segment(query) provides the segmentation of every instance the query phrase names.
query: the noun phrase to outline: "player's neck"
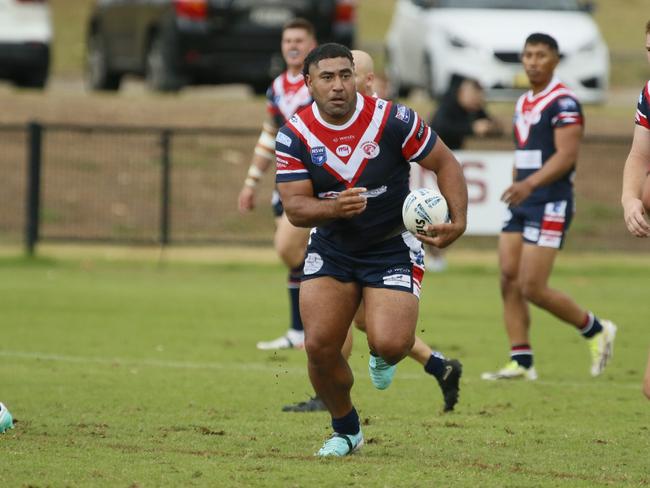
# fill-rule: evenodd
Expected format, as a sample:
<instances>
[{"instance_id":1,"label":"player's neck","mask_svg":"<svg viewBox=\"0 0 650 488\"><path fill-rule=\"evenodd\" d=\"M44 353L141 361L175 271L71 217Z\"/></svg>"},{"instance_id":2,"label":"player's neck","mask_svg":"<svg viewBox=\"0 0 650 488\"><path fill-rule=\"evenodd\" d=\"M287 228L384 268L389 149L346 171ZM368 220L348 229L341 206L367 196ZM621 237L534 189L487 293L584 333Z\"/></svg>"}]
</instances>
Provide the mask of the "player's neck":
<instances>
[{"instance_id":1,"label":"player's neck","mask_svg":"<svg viewBox=\"0 0 650 488\"><path fill-rule=\"evenodd\" d=\"M287 73L293 78L294 78L301 74L302 70L302 68L294 67L288 67L287 69Z\"/></svg>"},{"instance_id":2,"label":"player's neck","mask_svg":"<svg viewBox=\"0 0 650 488\"><path fill-rule=\"evenodd\" d=\"M549 87L549 86L552 82L554 78L552 75L551 77L544 81L536 84L531 83L531 90L533 95L536 95L542 92Z\"/></svg>"}]
</instances>

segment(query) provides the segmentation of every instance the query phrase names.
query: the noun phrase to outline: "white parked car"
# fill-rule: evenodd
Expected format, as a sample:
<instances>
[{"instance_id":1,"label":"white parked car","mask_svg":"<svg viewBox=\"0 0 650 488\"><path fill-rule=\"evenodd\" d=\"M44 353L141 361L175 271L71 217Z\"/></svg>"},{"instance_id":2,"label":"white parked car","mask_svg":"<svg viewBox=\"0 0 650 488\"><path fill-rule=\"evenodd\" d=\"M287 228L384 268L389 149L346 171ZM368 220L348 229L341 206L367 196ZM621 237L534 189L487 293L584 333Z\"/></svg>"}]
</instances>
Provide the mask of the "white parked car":
<instances>
[{"instance_id":1,"label":"white parked car","mask_svg":"<svg viewBox=\"0 0 650 488\"><path fill-rule=\"evenodd\" d=\"M515 99L527 86L527 79L520 62L520 54L527 36L534 32L548 33L558 41L561 58L557 73L561 80L571 88L584 103L604 102L609 80L609 52L597 26L590 15L591 3L582 3L577 0L397 0L386 43L386 69L394 93L404 95L412 88L424 88L433 96L444 94L454 74L475 78L483 85L490 99Z\"/></svg>"},{"instance_id":2,"label":"white parked car","mask_svg":"<svg viewBox=\"0 0 650 488\"><path fill-rule=\"evenodd\" d=\"M0 0L0 78L9 80L20 86L36 88L43 88L47 81L50 56L50 46L52 38L52 28L49 5L46 0Z\"/></svg>"}]
</instances>

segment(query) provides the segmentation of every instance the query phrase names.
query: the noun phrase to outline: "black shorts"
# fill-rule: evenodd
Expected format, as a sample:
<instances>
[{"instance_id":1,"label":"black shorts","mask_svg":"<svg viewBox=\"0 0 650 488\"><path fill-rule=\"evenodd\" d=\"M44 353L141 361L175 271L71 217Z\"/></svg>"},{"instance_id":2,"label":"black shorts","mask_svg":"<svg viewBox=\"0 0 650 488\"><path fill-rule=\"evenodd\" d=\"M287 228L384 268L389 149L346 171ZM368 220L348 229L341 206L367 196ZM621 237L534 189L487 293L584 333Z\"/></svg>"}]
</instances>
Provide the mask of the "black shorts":
<instances>
[{"instance_id":1,"label":"black shorts","mask_svg":"<svg viewBox=\"0 0 650 488\"><path fill-rule=\"evenodd\" d=\"M363 251L352 253L346 253L339 250L330 242L320 237L317 230L313 230L307 248L302 280L306 280L326 276L332 277L342 282L357 282L363 287L385 288L409 292L419 298L424 271L424 254L421 243L408 231L374 245Z\"/></svg>"},{"instance_id":2,"label":"black shorts","mask_svg":"<svg viewBox=\"0 0 650 488\"><path fill-rule=\"evenodd\" d=\"M279 192L276 190L274 190L272 196L271 202L272 208L273 213L276 218L282 216L284 212L282 202L280 198Z\"/></svg>"}]
</instances>

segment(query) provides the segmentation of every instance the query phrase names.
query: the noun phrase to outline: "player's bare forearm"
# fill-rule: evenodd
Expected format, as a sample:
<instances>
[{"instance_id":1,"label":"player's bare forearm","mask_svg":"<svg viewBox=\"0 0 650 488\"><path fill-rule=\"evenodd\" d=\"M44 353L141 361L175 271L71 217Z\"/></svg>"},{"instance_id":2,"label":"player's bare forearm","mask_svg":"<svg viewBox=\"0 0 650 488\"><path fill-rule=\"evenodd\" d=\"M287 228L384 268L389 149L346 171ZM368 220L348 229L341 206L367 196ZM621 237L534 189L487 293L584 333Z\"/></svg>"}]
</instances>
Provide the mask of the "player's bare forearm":
<instances>
[{"instance_id":1,"label":"player's bare forearm","mask_svg":"<svg viewBox=\"0 0 650 488\"><path fill-rule=\"evenodd\" d=\"M423 242L441 248L445 248L463 234L466 228L468 197L467 186L461 166L451 151L438 140L431 153L420 162L422 166L435 171L439 188L447 202L450 218L449 223L430 226L431 236L417 236Z\"/></svg>"},{"instance_id":2,"label":"player's bare forearm","mask_svg":"<svg viewBox=\"0 0 650 488\"><path fill-rule=\"evenodd\" d=\"M550 184L565 176L575 164L578 156L579 146L582 136L582 126L578 125L573 125L557 129L554 132L556 152L544 163L540 169L521 181L516 181L504 191L500 199L511 206L517 206L527 199L536 188Z\"/></svg>"},{"instance_id":3,"label":"player's bare forearm","mask_svg":"<svg viewBox=\"0 0 650 488\"><path fill-rule=\"evenodd\" d=\"M533 189L547 185L565 176L575 164L578 158L579 148L583 132L582 126L577 124L555 129L554 135L556 151L544 164L541 169L530 175L527 179Z\"/></svg>"},{"instance_id":4,"label":"player's bare forearm","mask_svg":"<svg viewBox=\"0 0 650 488\"><path fill-rule=\"evenodd\" d=\"M636 237L650 237L650 224L647 219L646 209L644 207L643 185L647 178L648 166L650 159L650 131L636 125L632 146L624 167L621 201L624 212L624 221L629 232Z\"/></svg>"},{"instance_id":5,"label":"player's bare forearm","mask_svg":"<svg viewBox=\"0 0 650 488\"><path fill-rule=\"evenodd\" d=\"M429 155L419 162L420 165L435 172L439 188L446 200L449 210L451 221L460 225L464 231L466 224L466 220L468 200L467 186L461 166L451 151L442 141L438 140Z\"/></svg>"},{"instance_id":6,"label":"player's bare forearm","mask_svg":"<svg viewBox=\"0 0 650 488\"><path fill-rule=\"evenodd\" d=\"M278 189L280 193L284 209L290 222L296 227L314 227L335 219L350 218L363 212L367 204L367 198L360 193L366 192L366 188L351 188L340 193L336 199L319 199L313 195L313 188L309 179L295 182L278 184Z\"/></svg>"},{"instance_id":7,"label":"player's bare forearm","mask_svg":"<svg viewBox=\"0 0 650 488\"><path fill-rule=\"evenodd\" d=\"M624 207L627 200L634 199L640 199L642 194L642 186L649 168L650 160L650 131L640 126L636 126L631 149L624 166L622 192L621 200Z\"/></svg>"}]
</instances>

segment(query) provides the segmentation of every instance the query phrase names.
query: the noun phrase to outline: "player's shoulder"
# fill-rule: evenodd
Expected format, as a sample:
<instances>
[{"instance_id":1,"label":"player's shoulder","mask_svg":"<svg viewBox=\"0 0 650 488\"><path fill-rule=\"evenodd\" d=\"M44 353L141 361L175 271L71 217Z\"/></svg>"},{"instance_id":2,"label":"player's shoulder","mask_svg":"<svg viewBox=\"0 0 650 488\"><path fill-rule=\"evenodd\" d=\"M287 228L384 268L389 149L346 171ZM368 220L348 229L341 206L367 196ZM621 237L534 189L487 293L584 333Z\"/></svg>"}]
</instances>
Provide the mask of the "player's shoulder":
<instances>
[{"instance_id":1,"label":"player's shoulder","mask_svg":"<svg viewBox=\"0 0 650 488\"><path fill-rule=\"evenodd\" d=\"M418 123L421 119L416 111L412 108L398 102L390 102L388 121L389 124L398 129L406 130L410 130L414 124Z\"/></svg>"},{"instance_id":2,"label":"player's shoulder","mask_svg":"<svg viewBox=\"0 0 650 488\"><path fill-rule=\"evenodd\" d=\"M553 98L553 104L557 106L557 108L564 111L575 110L580 110L581 104L577 95L568 87L563 82L558 82L557 86L552 90Z\"/></svg>"}]
</instances>

